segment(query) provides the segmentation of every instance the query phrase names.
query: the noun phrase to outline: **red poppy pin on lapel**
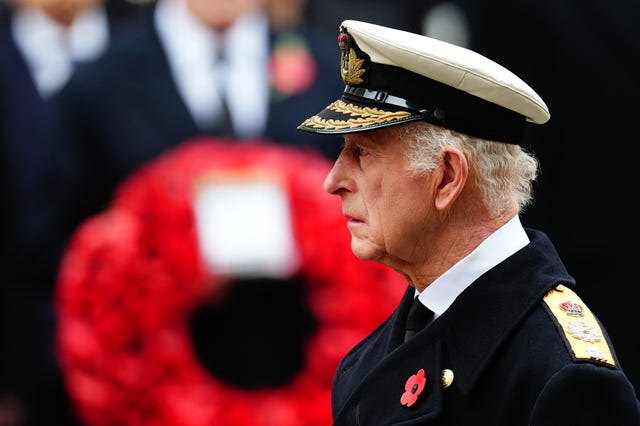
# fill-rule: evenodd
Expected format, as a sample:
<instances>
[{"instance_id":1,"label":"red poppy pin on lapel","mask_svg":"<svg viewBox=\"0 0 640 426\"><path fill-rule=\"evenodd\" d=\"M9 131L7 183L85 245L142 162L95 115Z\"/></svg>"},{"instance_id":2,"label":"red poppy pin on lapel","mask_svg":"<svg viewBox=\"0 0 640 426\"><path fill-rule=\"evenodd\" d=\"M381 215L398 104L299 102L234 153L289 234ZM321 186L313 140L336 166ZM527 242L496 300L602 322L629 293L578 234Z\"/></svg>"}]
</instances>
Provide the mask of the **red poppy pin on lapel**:
<instances>
[{"instance_id":1,"label":"red poppy pin on lapel","mask_svg":"<svg viewBox=\"0 0 640 426\"><path fill-rule=\"evenodd\" d=\"M424 369L419 369L417 373L410 376L407 380L405 384L405 390L400 399L401 404L410 407L416 402L418 397L423 391L425 387L426 383L426 374Z\"/></svg>"}]
</instances>

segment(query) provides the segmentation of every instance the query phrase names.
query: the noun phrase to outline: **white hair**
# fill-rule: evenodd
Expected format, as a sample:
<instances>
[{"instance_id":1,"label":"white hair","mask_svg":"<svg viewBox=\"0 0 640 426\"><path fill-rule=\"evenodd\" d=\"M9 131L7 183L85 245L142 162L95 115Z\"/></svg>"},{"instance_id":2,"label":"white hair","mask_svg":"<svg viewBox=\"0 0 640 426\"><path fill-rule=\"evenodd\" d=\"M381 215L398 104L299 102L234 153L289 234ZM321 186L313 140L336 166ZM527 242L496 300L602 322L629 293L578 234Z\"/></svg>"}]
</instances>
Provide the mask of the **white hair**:
<instances>
[{"instance_id":1,"label":"white hair","mask_svg":"<svg viewBox=\"0 0 640 426\"><path fill-rule=\"evenodd\" d=\"M453 146L461 150L466 157L470 168L470 175L481 192L486 207L494 214L499 214L510 208L515 200L520 210L533 202L533 183L538 175L539 163L533 154L518 145L486 140L423 122L418 122L396 127L400 138L407 141L411 172L424 173L440 165L442 149L446 146Z\"/></svg>"}]
</instances>

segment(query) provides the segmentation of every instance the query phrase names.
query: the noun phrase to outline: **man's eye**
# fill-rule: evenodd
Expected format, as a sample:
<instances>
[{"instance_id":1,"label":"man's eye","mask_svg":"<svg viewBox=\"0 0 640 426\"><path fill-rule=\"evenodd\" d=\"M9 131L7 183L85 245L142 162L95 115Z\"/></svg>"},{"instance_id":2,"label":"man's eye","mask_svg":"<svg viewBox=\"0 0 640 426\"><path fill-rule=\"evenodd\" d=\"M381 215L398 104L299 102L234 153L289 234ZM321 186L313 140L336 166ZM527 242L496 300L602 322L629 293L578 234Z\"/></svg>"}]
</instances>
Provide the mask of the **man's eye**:
<instances>
[{"instance_id":1,"label":"man's eye","mask_svg":"<svg viewBox=\"0 0 640 426\"><path fill-rule=\"evenodd\" d=\"M347 144L343 145L343 151L344 153L354 157L359 157L364 156L369 154L371 152L364 146L363 146L353 143L349 144Z\"/></svg>"}]
</instances>

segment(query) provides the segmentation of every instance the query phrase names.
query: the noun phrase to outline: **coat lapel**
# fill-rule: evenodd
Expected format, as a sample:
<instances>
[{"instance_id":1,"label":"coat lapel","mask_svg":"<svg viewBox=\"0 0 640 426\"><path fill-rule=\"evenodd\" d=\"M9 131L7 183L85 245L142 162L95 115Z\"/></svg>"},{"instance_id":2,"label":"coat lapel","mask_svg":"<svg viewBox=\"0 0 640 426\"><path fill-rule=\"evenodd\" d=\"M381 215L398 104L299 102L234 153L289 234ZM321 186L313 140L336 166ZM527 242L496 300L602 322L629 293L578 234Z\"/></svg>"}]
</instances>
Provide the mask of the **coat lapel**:
<instances>
[{"instance_id":1,"label":"coat lapel","mask_svg":"<svg viewBox=\"0 0 640 426\"><path fill-rule=\"evenodd\" d=\"M469 393L494 354L526 315L539 304L543 296L560 281L572 286L574 281L565 270L549 240L542 234L532 233L529 245L481 277L459 296L450 309L407 343L402 343L404 318L413 297L413 288L409 287L397 309L387 321L347 355L334 384L334 403L335 425L372 424L424 424L441 414L443 394L441 376L444 369L451 369L455 375L453 384L462 395ZM399 402L408 378L423 368L427 379L426 387L410 408Z\"/></svg>"},{"instance_id":2,"label":"coat lapel","mask_svg":"<svg viewBox=\"0 0 640 426\"><path fill-rule=\"evenodd\" d=\"M447 325L443 336L445 345L451 364L450 368L456 373L456 385L462 394L469 393L492 357L523 319L535 308L539 305L544 295L561 281L571 287L576 283L560 262L556 252L547 237L542 234L537 233L529 235L531 243L527 246L482 276L460 295L448 311L440 319Z\"/></svg>"},{"instance_id":3,"label":"coat lapel","mask_svg":"<svg viewBox=\"0 0 640 426\"><path fill-rule=\"evenodd\" d=\"M135 108L141 119L160 129L159 134L172 135L178 131L186 135L191 135L199 133L197 126L180 95L171 73L169 62L164 52L154 26L151 12L141 17L142 21L132 27L132 32L129 37L138 41L131 49L138 49L128 54L128 60L123 61L126 66L127 80L132 82L131 89L132 93L131 101L139 106ZM175 134L173 138L181 136ZM128 49L127 45L123 49Z\"/></svg>"},{"instance_id":4,"label":"coat lapel","mask_svg":"<svg viewBox=\"0 0 640 426\"><path fill-rule=\"evenodd\" d=\"M430 342L426 345L417 341L417 337L411 341L399 347L381 361L379 365L368 374L363 382L358 386L334 421L334 425L363 425L380 424L391 425L411 420L423 422L428 419L437 417L442 409L442 391L439 366L441 364L442 342L438 340ZM426 381L422 384L416 379L421 369L424 373ZM408 402L402 398L406 392L410 398ZM411 391L415 385L415 391Z\"/></svg>"}]
</instances>

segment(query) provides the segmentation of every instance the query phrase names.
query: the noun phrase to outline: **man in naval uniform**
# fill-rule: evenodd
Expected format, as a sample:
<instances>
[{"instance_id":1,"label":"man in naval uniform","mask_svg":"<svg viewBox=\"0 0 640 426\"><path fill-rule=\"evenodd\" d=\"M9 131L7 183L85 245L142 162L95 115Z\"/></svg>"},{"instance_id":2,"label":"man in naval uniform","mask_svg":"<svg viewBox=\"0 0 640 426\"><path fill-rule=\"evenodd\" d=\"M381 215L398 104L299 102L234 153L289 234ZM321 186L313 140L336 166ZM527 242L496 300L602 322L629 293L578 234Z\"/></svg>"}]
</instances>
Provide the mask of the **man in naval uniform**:
<instances>
[{"instance_id":1,"label":"man in naval uniform","mask_svg":"<svg viewBox=\"0 0 640 426\"><path fill-rule=\"evenodd\" d=\"M393 314L343 358L334 378L332 405L334 425L545 425L640 425L640 411L636 392L626 377L603 325L573 289L577 286L548 237L543 232L522 227L518 215L532 200L532 185L540 168L534 155L518 144L528 124L542 125L551 118L547 106L529 85L500 65L472 51L423 36L349 19L341 24L339 38L341 75L346 86L342 97L298 126L301 131L344 136L344 147L325 180L325 191L340 197L355 256L385 264L405 277L409 287ZM374 282L369 291L378 291Z\"/></svg>"}]
</instances>

